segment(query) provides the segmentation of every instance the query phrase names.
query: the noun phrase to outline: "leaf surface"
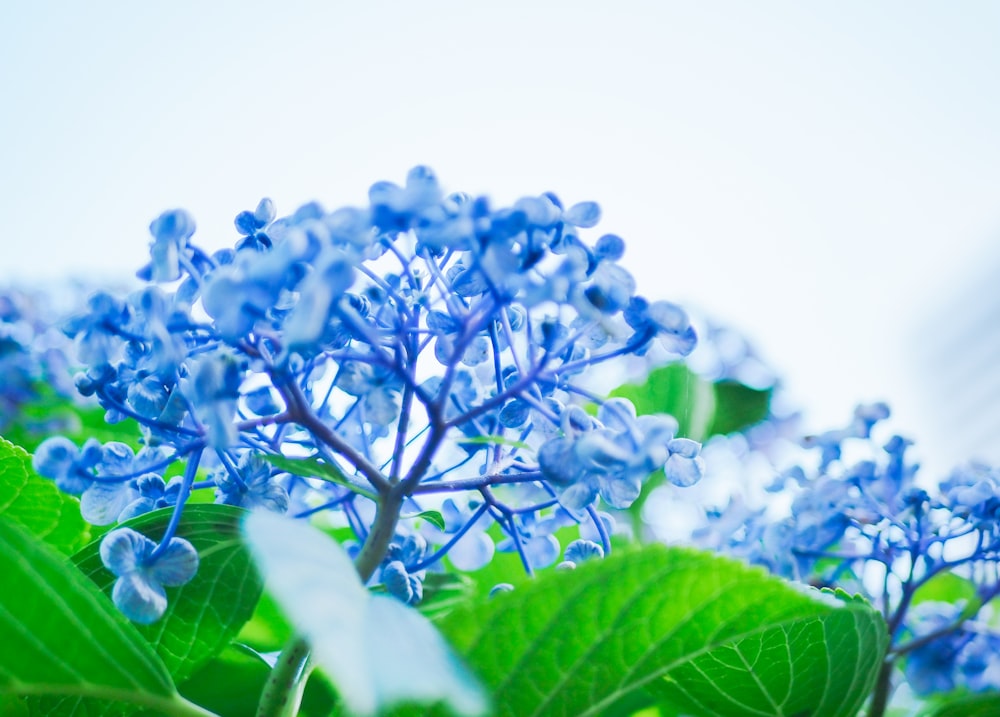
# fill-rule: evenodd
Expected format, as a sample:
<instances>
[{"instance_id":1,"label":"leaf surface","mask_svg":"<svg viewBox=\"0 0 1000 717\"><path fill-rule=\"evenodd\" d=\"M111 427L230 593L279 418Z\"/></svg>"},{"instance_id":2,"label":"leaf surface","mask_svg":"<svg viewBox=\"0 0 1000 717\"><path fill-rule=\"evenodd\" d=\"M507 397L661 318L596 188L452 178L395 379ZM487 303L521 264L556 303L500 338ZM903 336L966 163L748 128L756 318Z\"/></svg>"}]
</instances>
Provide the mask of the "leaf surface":
<instances>
[{"instance_id":1,"label":"leaf surface","mask_svg":"<svg viewBox=\"0 0 1000 717\"><path fill-rule=\"evenodd\" d=\"M803 592L780 580L730 560L692 550L652 546L584 564L574 571L550 573L486 602L459 608L442 618L438 626L492 692L498 715L525 717L533 715L611 715L658 703L688 715L751 715L844 717L856 714L869 693L888 642L882 617L864 603L815 591Z\"/></svg>"},{"instance_id":2,"label":"leaf surface","mask_svg":"<svg viewBox=\"0 0 1000 717\"><path fill-rule=\"evenodd\" d=\"M176 535L190 541L199 554L199 570L190 582L180 587L167 589L168 607L163 617L153 624L135 626L157 652L175 681L180 682L223 649L250 618L260 596L262 583L239 533L239 521L246 511L236 507L213 504L186 505ZM110 596L116 578L104 568L99 556L99 541L94 541L73 557L79 568ZM139 516L122 524L140 532L159 543L173 510L165 509Z\"/></svg>"},{"instance_id":3,"label":"leaf surface","mask_svg":"<svg viewBox=\"0 0 1000 717\"><path fill-rule=\"evenodd\" d=\"M108 599L66 559L8 518L0 516L0 635L0 692L25 695L76 695L122 701L148 706L170 715L201 715L208 714L180 698L163 663L134 627L122 616Z\"/></svg>"},{"instance_id":4,"label":"leaf surface","mask_svg":"<svg viewBox=\"0 0 1000 717\"><path fill-rule=\"evenodd\" d=\"M370 489L360 485L349 478L337 467L314 457L302 458L292 458L270 454L261 454L262 458L280 470L302 477L321 479L349 489L353 492L373 500L377 500L377 495Z\"/></svg>"},{"instance_id":5,"label":"leaf surface","mask_svg":"<svg viewBox=\"0 0 1000 717\"><path fill-rule=\"evenodd\" d=\"M53 481L38 476L32 468L30 455L20 447L0 438L0 514L19 523L37 537L64 553L70 554L79 549L89 538L89 527L80 515L79 500L60 491Z\"/></svg>"}]
</instances>

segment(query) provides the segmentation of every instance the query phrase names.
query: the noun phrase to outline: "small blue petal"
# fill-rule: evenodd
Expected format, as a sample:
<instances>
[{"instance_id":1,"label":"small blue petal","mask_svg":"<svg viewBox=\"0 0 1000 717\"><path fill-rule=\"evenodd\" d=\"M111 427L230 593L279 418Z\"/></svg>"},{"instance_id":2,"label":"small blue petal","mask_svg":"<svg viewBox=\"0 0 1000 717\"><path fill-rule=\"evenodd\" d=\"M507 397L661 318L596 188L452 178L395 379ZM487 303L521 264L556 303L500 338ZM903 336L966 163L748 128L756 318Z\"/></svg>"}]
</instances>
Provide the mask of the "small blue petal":
<instances>
[{"instance_id":1,"label":"small blue petal","mask_svg":"<svg viewBox=\"0 0 1000 717\"><path fill-rule=\"evenodd\" d=\"M489 592L488 597L492 598L501 593L511 592L515 589L513 585L509 583L497 583Z\"/></svg>"},{"instance_id":2,"label":"small blue petal","mask_svg":"<svg viewBox=\"0 0 1000 717\"><path fill-rule=\"evenodd\" d=\"M469 531L448 551L448 557L453 566L459 570L466 571L475 571L487 565L493 558L495 551L495 545L491 537L483 532L477 532Z\"/></svg>"},{"instance_id":3,"label":"small blue petal","mask_svg":"<svg viewBox=\"0 0 1000 717\"><path fill-rule=\"evenodd\" d=\"M131 480L117 483L94 482L85 490L81 497L80 508L82 517L93 525L108 525L120 520L120 515L139 495Z\"/></svg>"},{"instance_id":4,"label":"small blue petal","mask_svg":"<svg viewBox=\"0 0 1000 717\"><path fill-rule=\"evenodd\" d=\"M526 556L529 562L533 568L543 568L552 564L558 559L560 551L560 546L558 541L553 535L544 535L532 538L525 542L523 549Z\"/></svg>"},{"instance_id":5,"label":"small blue petal","mask_svg":"<svg viewBox=\"0 0 1000 717\"><path fill-rule=\"evenodd\" d=\"M594 251L595 255L601 260L616 261L623 257L625 250L625 243L619 236L612 234L606 234L600 238L595 246Z\"/></svg>"},{"instance_id":6,"label":"small blue petal","mask_svg":"<svg viewBox=\"0 0 1000 717\"><path fill-rule=\"evenodd\" d=\"M674 452L668 459L664 467L665 475L668 481L680 487L688 487L699 481L704 476L704 461L700 456L693 458L686 458Z\"/></svg>"},{"instance_id":7,"label":"small blue petal","mask_svg":"<svg viewBox=\"0 0 1000 717\"><path fill-rule=\"evenodd\" d=\"M564 560L579 563L592 558L604 558L604 550L600 545L593 541L580 539L572 541L566 548L564 554Z\"/></svg>"},{"instance_id":8,"label":"small blue petal","mask_svg":"<svg viewBox=\"0 0 1000 717\"><path fill-rule=\"evenodd\" d=\"M142 624L150 624L158 620L165 613L167 606L167 599L163 587L157 583L148 581L142 573L136 572L130 572L118 578L115 583L112 593L112 599L114 603L123 614L132 621Z\"/></svg>"},{"instance_id":9,"label":"small blue petal","mask_svg":"<svg viewBox=\"0 0 1000 717\"><path fill-rule=\"evenodd\" d=\"M177 586L185 584L193 578L197 571L199 563L199 556L192 544L185 539L174 537L164 551L148 569L154 579L167 586Z\"/></svg>"},{"instance_id":10,"label":"small blue petal","mask_svg":"<svg viewBox=\"0 0 1000 717\"><path fill-rule=\"evenodd\" d=\"M100 554L102 562L107 569L115 575L120 577L140 568L147 557L155 548L155 543L143 535L129 528L121 528L108 532L101 541Z\"/></svg>"},{"instance_id":11,"label":"small blue petal","mask_svg":"<svg viewBox=\"0 0 1000 717\"><path fill-rule=\"evenodd\" d=\"M274 220L276 212L274 202L269 198L262 198L258 204L254 212L254 217L256 221L258 228L262 228Z\"/></svg>"},{"instance_id":12,"label":"small blue petal","mask_svg":"<svg viewBox=\"0 0 1000 717\"><path fill-rule=\"evenodd\" d=\"M667 445L668 450L673 454L677 454L684 458L694 458L699 454L701 446L697 441L685 438L676 438L671 440Z\"/></svg>"},{"instance_id":13,"label":"small blue petal","mask_svg":"<svg viewBox=\"0 0 1000 717\"><path fill-rule=\"evenodd\" d=\"M507 402L501 410L499 414L498 419L501 425L507 428L517 428L523 426L528 420L530 413L530 404L522 400L514 399Z\"/></svg>"},{"instance_id":14,"label":"small blue petal","mask_svg":"<svg viewBox=\"0 0 1000 717\"><path fill-rule=\"evenodd\" d=\"M258 227L256 219L253 213L249 211L242 211L235 218L234 223L237 230L240 234L247 236L252 235Z\"/></svg>"},{"instance_id":15,"label":"small blue petal","mask_svg":"<svg viewBox=\"0 0 1000 717\"><path fill-rule=\"evenodd\" d=\"M599 205L595 202L582 202L574 205L564 213L563 217L564 221L575 226L583 228L589 228L594 226L599 222L601 214Z\"/></svg>"},{"instance_id":16,"label":"small blue petal","mask_svg":"<svg viewBox=\"0 0 1000 717\"><path fill-rule=\"evenodd\" d=\"M402 562L395 560L390 562L382 568L382 581L389 593L401 601L408 604L413 598L413 591L410 583L409 576Z\"/></svg>"}]
</instances>

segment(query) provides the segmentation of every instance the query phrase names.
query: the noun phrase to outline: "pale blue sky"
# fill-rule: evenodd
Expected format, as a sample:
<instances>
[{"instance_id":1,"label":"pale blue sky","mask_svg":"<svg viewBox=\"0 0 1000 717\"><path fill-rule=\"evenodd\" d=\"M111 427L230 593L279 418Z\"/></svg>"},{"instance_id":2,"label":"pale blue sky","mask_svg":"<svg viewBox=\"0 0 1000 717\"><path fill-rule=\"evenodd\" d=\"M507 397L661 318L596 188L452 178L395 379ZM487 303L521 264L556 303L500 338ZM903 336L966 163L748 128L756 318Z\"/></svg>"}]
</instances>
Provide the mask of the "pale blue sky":
<instances>
[{"instance_id":1,"label":"pale blue sky","mask_svg":"<svg viewBox=\"0 0 1000 717\"><path fill-rule=\"evenodd\" d=\"M313 198L332 206L363 201L368 185L379 178L400 180L414 163L431 164L449 189L489 193L501 200L552 189L569 202L595 198L605 208L602 227L630 241L625 261L645 293L697 305L744 330L779 370L817 428L846 416L855 401L887 398L897 407L898 424L951 462L968 449L956 427L927 406L935 365L948 359L920 359L938 323L963 310L960 286L990 262L1000 272L1000 105L1000 4L907 2L519 2L339 2L3 3L0 7L0 193L4 222L0 280L26 281L76 274L126 276L144 261L148 222L166 207L183 206L195 213L202 242L214 248L233 241L232 216L267 194L286 212Z\"/></svg>"}]
</instances>

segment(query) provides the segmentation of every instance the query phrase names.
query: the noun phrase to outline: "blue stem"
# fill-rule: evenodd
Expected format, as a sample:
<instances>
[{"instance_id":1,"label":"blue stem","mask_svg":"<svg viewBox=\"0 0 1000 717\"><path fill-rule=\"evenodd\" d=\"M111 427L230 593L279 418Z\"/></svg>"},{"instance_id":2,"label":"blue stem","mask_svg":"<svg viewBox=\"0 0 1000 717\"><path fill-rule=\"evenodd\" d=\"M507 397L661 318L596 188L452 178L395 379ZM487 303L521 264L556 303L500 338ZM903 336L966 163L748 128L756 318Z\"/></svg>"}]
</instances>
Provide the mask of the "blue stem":
<instances>
[{"instance_id":1,"label":"blue stem","mask_svg":"<svg viewBox=\"0 0 1000 717\"><path fill-rule=\"evenodd\" d=\"M601 539L602 545L606 555L611 554L611 545L609 536L603 522L592 505L588 505L586 509L589 516L593 522Z\"/></svg>"},{"instance_id":2,"label":"blue stem","mask_svg":"<svg viewBox=\"0 0 1000 717\"><path fill-rule=\"evenodd\" d=\"M185 504L190 495L191 490L199 465L203 449L199 447L188 460L182 480L175 507L173 513L158 547L149 555L148 564L154 563L167 549L176 532Z\"/></svg>"},{"instance_id":3,"label":"blue stem","mask_svg":"<svg viewBox=\"0 0 1000 717\"><path fill-rule=\"evenodd\" d=\"M488 503L483 503L470 518L455 534L451 539L435 552L412 566L407 566L407 572L412 573L427 568L446 554L469 530L482 516L489 508Z\"/></svg>"}]
</instances>

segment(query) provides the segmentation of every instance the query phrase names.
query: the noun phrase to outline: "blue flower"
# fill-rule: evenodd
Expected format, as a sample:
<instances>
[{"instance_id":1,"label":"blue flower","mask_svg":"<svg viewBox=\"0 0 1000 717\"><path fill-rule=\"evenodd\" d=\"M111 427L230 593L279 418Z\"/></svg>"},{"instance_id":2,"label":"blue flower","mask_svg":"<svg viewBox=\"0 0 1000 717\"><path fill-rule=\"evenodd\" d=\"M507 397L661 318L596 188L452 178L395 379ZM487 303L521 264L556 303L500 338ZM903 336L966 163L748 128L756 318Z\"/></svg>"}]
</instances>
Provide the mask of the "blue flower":
<instances>
[{"instance_id":1,"label":"blue flower","mask_svg":"<svg viewBox=\"0 0 1000 717\"><path fill-rule=\"evenodd\" d=\"M604 558L604 551L602 547L594 541L579 539L571 542L566 548L564 552L564 560L578 564L587 560L594 558Z\"/></svg>"},{"instance_id":2,"label":"blue flower","mask_svg":"<svg viewBox=\"0 0 1000 717\"><path fill-rule=\"evenodd\" d=\"M532 569L546 568L557 561L560 553L560 543L553 533L574 523L572 517L564 511L558 511L550 516L542 518L534 513L523 514L517 522L517 537L507 537L495 547L502 552L520 551Z\"/></svg>"},{"instance_id":3,"label":"blue flower","mask_svg":"<svg viewBox=\"0 0 1000 717\"><path fill-rule=\"evenodd\" d=\"M665 301L650 302L644 298L636 296L631 299L623 314L626 321L635 331L637 336L642 336L650 339L654 336L658 336L662 345L670 352L685 356L693 350L697 342L697 336L685 311L675 304Z\"/></svg>"},{"instance_id":4,"label":"blue flower","mask_svg":"<svg viewBox=\"0 0 1000 717\"><path fill-rule=\"evenodd\" d=\"M280 513L287 511L289 503L289 494L275 479L274 475L277 471L268 463L255 453L248 451L241 455L235 469L220 469L213 476L217 486L216 497L217 503L242 507L247 509L262 508Z\"/></svg>"},{"instance_id":5,"label":"blue flower","mask_svg":"<svg viewBox=\"0 0 1000 717\"><path fill-rule=\"evenodd\" d=\"M141 475L149 465L155 464L163 458L159 449L144 448L137 456L129 445L119 442L108 442L101 447L101 458L96 468L101 480L96 480L89 485L81 496L81 513L88 522L95 525L106 525L126 519L121 517L122 513L140 497L135 476Z\"/></svg>"},{"instance_id":6,"label":"blue flower","mask_svg":"<svg viewBox=\"0 0 1000 717\"><path fill-rule=\"evenodd\" d=\"M195 415L204 427L210 445L217 449L225 449L236 443L237 435L235 420L242 376L242 367L236 355L222 350L200 355L190 362L190 374L183 384L184 393L194 408Z\"/></svg>"},{"instance_id":7,"label":"blue flower","mask_svg":"<svg viewBox=\"0 0 1000 717\"><path fill-rule=\"evenodd\" d=\"M354 282L355 275L353 258L338 249L330 249L320 253L316 259L314 269L304 278L299 287L300 298L284 320L286 351L300 350L313 344L322 337L329 323L337 311L348 311L348 307L342 307L340 301Z\"/></svg>"},{"instance_id":8,"label":"blue flower","mask_svg":"<svg viewBox=\"0 0 1000 717\"><path fill-rule=\"evenodd\" d=\"M948 692L956 688L956 672L958 655L970 637L961 631L954 631L932 640L910 651L907 655L904 665L904 671L909 684L916 694L925 696L931 694ZM935 602L925 602L915 607L910 613L907 626L915 638L923 637L940 631L956 624L964 606L959 604Z\"/></svg>"},{"instance_id":9,"label":"blue flower","mask_svg":"<svg viewBox=\"0 0 1000 717\"><path fill-rule=\"evenodd\" d=\"M238 232L246 238L237 243L237 250L245 248L260 249L268 248L273 244L265 229L274 219L276 213L274 203L268 197L260 200L254 212L244 211L238 214L234 221L235 226Z\"/></svg>"},{"instance_id":10,"label":"blue flower","mask_svg":"<svg viewBox=\"0 0 1000 717\"><path fill-rule=\"evenodd\" d=\"M378 182L369 189L369 198L372 209L372 220L373 224L386 231L407 229L419 213L429 209L441 200L442 192L433 171L423 166L412 169L408 174L404 188L389 182Z\"/></svg>"},{"instance_id":11,"label":"blue flower","mask_svg":"<svg viewBox=\"0 0 1000 717\"><path fill-rule=\"evenodd\" d=\"M426 573L424 569L413 567L422 563L427 553L427 543L420 534L405 536L400 542L394 542L389 548L379 572L379 579L389 593L406 604L416 605L423 599L423 583Z\"/></svg>"},{"instance_id":12,"label":"blue flower","mask_svg":"<svg viewBox=\"0 0 1000 717\"><path fill-rule=\"evenodd\" d=\"M47 439L40 444L33 457L33 468L40 475L54 480L57 486L64 492L75 495L83 493L93 482L95 468L102 461L102 445L95 439L89 439L81 449L66 437L56 436Z\"/></svg>"},{"instance_id":13,"label":"blue flower","mask_svg":"<svg viewBox=\"0 0 1000 717\"><path fill-rule=\"evenodd\" d=\"M165 483L162 477L154 473L148 473L139 477L136 481L137 498L127 505L118 516L118 521L123 522L142 514L156 510L176 505L182 482L179 477L172 478L169 483Z\"/></svg>"},{"instance_id":14,"label":"blue flower","mask_svg":"<svg viewBox=\"0 0 1000 717\"><path fill-rule=\"evenodd\" d=\"M571 510L580 510L591 504L599 494L613 508L623 509L632 504L641 492L642 483L657 469L663 468L669 480L677 485L688 486L699 480L705 470L700 454L700 443L686 439L675 439L676 421L669 417L650 415L636 417L634 407L628 399L614 398L602 403L596 421L578 409L568 409L563 416L563 435L549 440L540 447L538 454L539 465L543 473L560 491L560 503Z\"/></svg>"},{"instance_id":15,"label":"blue flower","mask_svg":"<svg viewBox=\"0 0 1000 717\"><path fill-rule=\"evenodd\" d=\"M414 605L419 603L423 596L423 585L421 580L416 576L408 573L403 562L399 560L391 560L382 569L381 576L384 586L389 593L404 603Z\"/></svg>"},{"instance_id":16,"label":"blue flower","mask_svg":"<svg viewBox=\"0 0 1000 717\"><path fill-rule=\"evenodd\" d=\"M666 446L670 454L664 465L665 477L673 484L682 487L688 487L699 481L704 475L705 469L704 460L700 455L701 445L693 440L682 438L673 438Z\"/></svg>"},{"instance_id":17,"label":"blue flower","mask_svg":"<svg viewBox=\"0 0 1000 717\"><path fill-rule=\"evenodd\" d=\"M88 313L69 319L63 328L66 335L77 340L78 354L81 361L92 366L106 364L117 358L124 344L121 334L123 328L129 326L132 316L131 312L126 303L105 292L98 292L91 297L88 303Z\"/></svg>"},{"instance_id":18,"label":"blue flower","mask_svg":"<svg viewBox=\"0 0 1000 717\"><path fill-rule=\"evenodd\" d=\"M178 280L181 276L180 264L182 255L186 252L188 241L195 231L195 222L189 213L181 209L175 209L163 213L151 223L149 229L153 239L150 248L152 261L150 266L139 275L148 277L155 282L168 282Z\"/></svg>"},{"instance_id":19,"label":"blue flower","mask_svg":"<svg viewBox=\"0 0 1000 717\"><path fill-rule=\"evenodd\" d=\"M132 621L144 624L150 624L161 618L167 607L167 596L164 588L183 585L192 579L198 568L198 553L189 542L181 538L172 538L167 548L154 558L158 545L143 535L129 528L119 528L108 533L102 540L100 550L101 559L106 568L117 577L112 593L112 599L121 612Z\"/></svg>"}]
</instances>

